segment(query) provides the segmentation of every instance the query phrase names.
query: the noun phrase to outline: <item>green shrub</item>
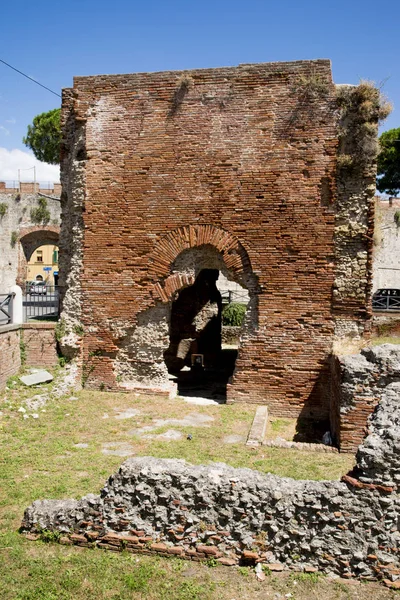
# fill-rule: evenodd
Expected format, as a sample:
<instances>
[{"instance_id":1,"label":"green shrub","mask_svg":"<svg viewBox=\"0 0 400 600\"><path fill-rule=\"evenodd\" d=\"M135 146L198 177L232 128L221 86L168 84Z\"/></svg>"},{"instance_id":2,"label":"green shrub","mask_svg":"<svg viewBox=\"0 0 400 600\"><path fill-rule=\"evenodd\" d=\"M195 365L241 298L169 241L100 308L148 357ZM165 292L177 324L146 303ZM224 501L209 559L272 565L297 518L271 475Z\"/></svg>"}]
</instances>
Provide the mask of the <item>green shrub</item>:
<instances>
[{"instance_id":1,"label":"green shrub","mask_svg":"<svg viewBox=\"0 0 400 600\"><path fill-rule=\"evenodd\" d=\"M247 305L240 303L231 303L223 309L222 314L222 321L223 325L228 326L242 326L243 322L246 311Z\"/></svg>"},{"instance_id":2,"label":"green shrub","mask_svg":"<svg viewBox=\"0 0 400 600\"><path fill-rule=\"evenodd\" d=\"M25 364L27 356L27 352L26 345L24 340L22 331L21 330L20 345L20 352L21 366L23 366Z\"/></svg>"},{"instance_id":3,"label":"green shrub","mask_svg":"<svg viewBox=\"0 0 400 600\"><path fill-rule=\"evenodd\" d=\"M5 203L0 203L0 218L3 218L6 213L8 209L8 205Z\"/></svg>"},{"instance_id":4,"label":"green shrub","mask_svg":"<svg viewBox=\"0 0 400 600\"><path fill-rule=\"evenodd\" d=\"M62 338L66 335L67 331L66 325L64 320L61 319L56 325L55 328L55 336L57 341L60 342Z\"/></svg>"},{"instance_id":5,"label":"green shrub","mask_svg":"<svg viewBox=\"0 0 400 600\"><path fill-rule=\"evenodd\" d=\"M31 209L30 215L32 222L38 225L40 224L45 225L49 223L51 216L49 211L47 207L47 200L41 196L38 200L38 207Z\"/></svg>"}]
</instances>

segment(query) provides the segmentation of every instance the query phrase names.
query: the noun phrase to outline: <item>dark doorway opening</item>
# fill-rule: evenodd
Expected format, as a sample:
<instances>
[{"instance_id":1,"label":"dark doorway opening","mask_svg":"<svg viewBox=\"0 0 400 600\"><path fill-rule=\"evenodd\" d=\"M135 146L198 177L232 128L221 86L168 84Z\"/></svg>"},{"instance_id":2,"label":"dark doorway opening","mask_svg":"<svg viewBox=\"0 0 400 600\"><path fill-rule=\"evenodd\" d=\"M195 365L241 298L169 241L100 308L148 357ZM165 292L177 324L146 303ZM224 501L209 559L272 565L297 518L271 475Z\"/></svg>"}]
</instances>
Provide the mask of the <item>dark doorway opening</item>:
<instances>
[{"instance_id":1,"label":"dark doorway opening","mask_svg":"<svg viewBox=\"0 0 400 600\"><path fill-rule=\"evenodd\" d=\"M236 343L227 345L222 343L222 312L225 302L223 298L225 290L219 290L217 284L220 273L218 269L201 269L193 285L182 290L172 304L170 323L170 345L163 355L171 378L177 383L179 396L205 398L220 403L226 403L227 385L233 373L238 352Z\"/></svg>"}]
</instances>

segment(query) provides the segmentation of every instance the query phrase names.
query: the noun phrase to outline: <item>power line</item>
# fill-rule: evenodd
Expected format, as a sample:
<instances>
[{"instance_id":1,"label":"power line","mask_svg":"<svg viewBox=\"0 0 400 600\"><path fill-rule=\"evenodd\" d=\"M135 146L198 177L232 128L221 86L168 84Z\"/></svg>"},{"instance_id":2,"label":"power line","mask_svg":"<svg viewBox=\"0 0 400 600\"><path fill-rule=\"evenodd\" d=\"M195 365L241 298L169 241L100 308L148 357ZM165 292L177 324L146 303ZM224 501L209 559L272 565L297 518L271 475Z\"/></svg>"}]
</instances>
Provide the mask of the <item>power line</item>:
<instances>
[{"instance_id":1,"label":"power line","mask_svg":"<svg viewBox=\"0 0 400 600\"><path fill-rule=\"evenodd\" d=\"M1 59L0 58L0 62L4 64L18 73L22 75L53 94L61 98L61 95L42 84L31 77L9 64L5 61Z\"/></svg>"}]
</instances>

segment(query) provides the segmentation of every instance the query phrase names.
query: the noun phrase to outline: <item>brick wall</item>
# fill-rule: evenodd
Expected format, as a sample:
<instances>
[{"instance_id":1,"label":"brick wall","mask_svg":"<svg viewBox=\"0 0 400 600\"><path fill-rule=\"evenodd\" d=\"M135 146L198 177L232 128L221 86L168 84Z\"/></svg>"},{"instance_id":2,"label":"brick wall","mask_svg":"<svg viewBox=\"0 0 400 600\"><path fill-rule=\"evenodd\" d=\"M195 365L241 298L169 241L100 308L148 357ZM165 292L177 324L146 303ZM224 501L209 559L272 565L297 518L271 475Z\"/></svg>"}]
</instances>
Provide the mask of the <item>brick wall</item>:
<instances>
[{"instance_id":1,"label":"brick wall","mask_svg":"<svg viewBox=\"0 0 400 600\"><path fill-rule=\"evenodd\" d=\"M55 323L25 323L22 327L22 333L26 356L26 365L36 367L53 367L58 363L58 359L54 329L55 329Z\"/></svg>"},{"instance_id":2,"label":"brick wall","mask_svg":"<svg viewBox=\"0 0 400 600\"><path fill-rule=\"evenodd\" d=\"M241 340L235 373L228 389L228 401L267 403L272 414L324 418L330 413L327 391L328 363L334 332L332 293L335 278L336 156L338 142L336 94L328 60L253 65L193 71L74 78L74 90L64 90L62 117L63 123L62 170L64 223L60 243L64 287L68 283L63 316L71 332L79 322L84 326L83 358L88 374L87 387L116 387L117 376L130 385L149 385L149 370L157 382L169 379L162 359L168 332L168 311L172 298L191 278L175 266L183 252L212 247L221 259L221 268L249 290L251 314ZM351 320L365 308L365 291L355 299L350 285L340 296L340 314ZM159 325L166 335L152 335ZM215 268L218 261L210 262L202 268ZM369 241L363 236L360 243L367 247ZM363 277L369 279L365 260ZM319 81L318 90L312 88L312 82Z\"/></svg>"},{"instance_id":3,"label":"brick wall","mask_svg":"<svg viewBox=\"0 0 400 600\"><path fill-rule=\"evenodd\" d=\"M4 388L8 378L18 373L21 366L20 351L20 330L18 325L0 326L0 390Z\"/></svg>"}]
</instances>

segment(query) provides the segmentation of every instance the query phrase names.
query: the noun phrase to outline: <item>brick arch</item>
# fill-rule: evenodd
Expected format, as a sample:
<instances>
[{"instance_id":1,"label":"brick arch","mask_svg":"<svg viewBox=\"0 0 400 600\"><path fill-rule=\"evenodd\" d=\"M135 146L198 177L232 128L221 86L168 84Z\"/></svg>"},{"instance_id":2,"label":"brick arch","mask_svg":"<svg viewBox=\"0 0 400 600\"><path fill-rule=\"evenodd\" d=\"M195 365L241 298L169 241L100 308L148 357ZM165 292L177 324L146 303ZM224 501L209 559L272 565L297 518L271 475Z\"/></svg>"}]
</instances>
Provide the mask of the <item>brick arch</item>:
<instances>
[{"instance_id":1,"label":"brick arch","mask_svg":"<svg viewBox=\"0 0 400 600\"><path fill-rule=\"evenodd\" d=\"M18 285L24 285L25 281L26 267L29 260L36 249L43 245L52 244L59 245L59 240L60 226L43 226L39 225L21 229L18 237L19 249L18 270L17 281Z\"/></svg>"},{"instance_id":2,"label":"brick arch","mask_svg":"<svg viewBox=\"0 0 400 600\"><path fill-rule=\"evenodd\" d=\"M170 301L176 291L194 283L194 277L183 273L171 273L172 264L181 253L189 249L202 246L210 245L221 253L224 262L227 269L239 278L252 272L251 263L247 252L241 243L231 233L212 225L191 225L175 229L159 240L150 256L148 273L154 282L153 289L153 296L165 302Z\"/></svg>"}]
</instances>

